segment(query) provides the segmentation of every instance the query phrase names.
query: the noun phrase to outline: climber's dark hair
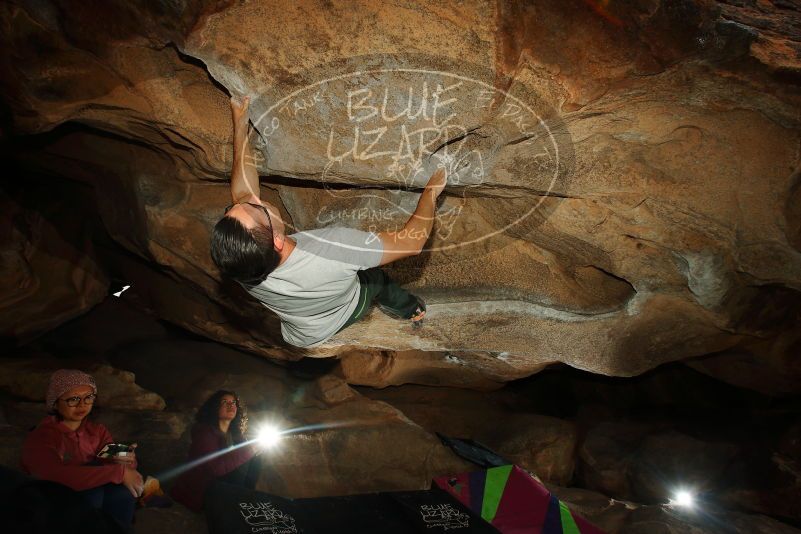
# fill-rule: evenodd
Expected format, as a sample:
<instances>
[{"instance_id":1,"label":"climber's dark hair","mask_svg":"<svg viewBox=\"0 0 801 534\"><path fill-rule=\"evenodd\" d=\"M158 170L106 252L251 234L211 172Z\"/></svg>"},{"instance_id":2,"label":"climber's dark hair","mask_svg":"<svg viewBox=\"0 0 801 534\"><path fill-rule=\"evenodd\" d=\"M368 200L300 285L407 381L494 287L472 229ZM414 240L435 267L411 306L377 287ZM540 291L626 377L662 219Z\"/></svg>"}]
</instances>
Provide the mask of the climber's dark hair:
<instances>
[{"instance_id":1,"label":"climber's dark hair","mask_svg":"<svg viewBox=\"0 0 801 534\"><path fill-rule=\"evenodd\" d=\"M210 249L212 258L222 275L244 284L257 285L263 281L278 265L280 257L274 248L272 229L261 225L248 229L236 218L226 215L215 225L211 233L211 240Z\"/></svg>"},{"instance_id":2,"label":"climber's dark hair","mask_svg":"<svg viewBox=\"0 0 801 534\"><path fill-rule=\"evenodd\" d=\"M219 428L219 411L222 399L227 395L234 397L237 408L237 413L234 419L230 423L228 432L230 433L234 443L239 443L243 441L247 432L248 422L247 408L244 402L238 396L235 392L224 390L218 390L209 397L197 411L194 422L211 426L214 428Z\"/></svg>"}]
</instances>

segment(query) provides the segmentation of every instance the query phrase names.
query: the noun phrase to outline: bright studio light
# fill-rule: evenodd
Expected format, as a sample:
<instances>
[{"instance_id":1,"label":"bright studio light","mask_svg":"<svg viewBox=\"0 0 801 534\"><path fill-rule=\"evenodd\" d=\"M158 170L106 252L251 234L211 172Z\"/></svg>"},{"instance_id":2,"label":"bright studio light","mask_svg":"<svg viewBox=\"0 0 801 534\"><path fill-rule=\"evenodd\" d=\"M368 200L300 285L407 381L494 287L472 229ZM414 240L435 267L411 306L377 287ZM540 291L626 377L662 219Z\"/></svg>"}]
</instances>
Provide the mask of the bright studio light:
<instances>
[{"instance_id":1,"label":"bright studio light","mask_svg":"<svg viewBox=\"0 0 801 534\"><path fill-rule=\"evenodd\" d=\"M671 505L680 507L685 508L692 508L695 503L695 498L693 494L689 491L685 490L680 490L675 493L674 498L670 502Z\"/></svg>"},{"instance_id":2,"label":"bright studio light","mask_svg":"<svg viewBox=\"0 0 801 534\"><path fill-rule=\"evenodd\" d=\"M260 429L257 435L257 440L260 446L266 448L270 448L276 446L281 439L282 435L281 431L276 426L268 424L264 424Z\"/></svg>"}]
</instances>

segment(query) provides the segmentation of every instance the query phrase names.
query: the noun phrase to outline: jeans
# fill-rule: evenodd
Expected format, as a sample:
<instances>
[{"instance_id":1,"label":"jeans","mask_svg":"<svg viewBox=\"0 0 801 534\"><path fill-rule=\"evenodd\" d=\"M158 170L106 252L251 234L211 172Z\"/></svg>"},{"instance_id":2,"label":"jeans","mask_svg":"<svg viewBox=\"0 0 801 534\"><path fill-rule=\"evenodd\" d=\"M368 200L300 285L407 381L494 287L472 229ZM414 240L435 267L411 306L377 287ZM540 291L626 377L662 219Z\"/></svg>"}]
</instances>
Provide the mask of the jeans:
<instances>
[{"instance_id":1,"label":"jeans","mask_svg":"<svg viewBox=\"0 0 801 534\"><path fill-rule=\"evenodd\" d=\"M235 469L219 478L220 481L235 485L241 486L250 489L254 489L258 481L262 466L262 457L257 455L252 458Z\"/></svg>"},{"instance_id":2,"label":"jeans","mask_svg":"<svg viewBox=\"0 0 801 534\"><path fill-rule=\"evenodd\" d=\"M377 267L357 272L360 283L359 303L350 317L338 332L362 318L369 310L372 303L377 302L379 306L390 314L405 318L412 318L419 304L416 297L401 287L388 276L382 269Z\"/></svg>"},{"instance_id":3,"label":"jeans","mask_svg":"<svg viewBox=\"0 0 801 534\"><path fill-rule=\"evenodd\" d=\"M105 485L79 492L87 499L94 508L99 509L109 514L119 523L127 528L131 528L136 501L134 497L126 487L120 484L109 483Z\"/></svg>"}]
</instances>

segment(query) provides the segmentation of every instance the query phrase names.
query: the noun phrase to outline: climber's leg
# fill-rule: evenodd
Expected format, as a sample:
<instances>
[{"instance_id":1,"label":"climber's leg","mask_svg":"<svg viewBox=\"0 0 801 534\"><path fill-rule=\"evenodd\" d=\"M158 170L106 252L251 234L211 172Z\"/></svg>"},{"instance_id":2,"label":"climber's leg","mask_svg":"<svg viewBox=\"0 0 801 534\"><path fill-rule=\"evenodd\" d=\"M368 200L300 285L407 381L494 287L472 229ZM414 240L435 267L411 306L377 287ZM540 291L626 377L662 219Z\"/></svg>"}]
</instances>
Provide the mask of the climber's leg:
<instances>
[{"instance_id":1,"label":"climber's leg","mask_svg":"<svg viewBox=\"0 0 801 534\"><path fill-rule=\"evenodd\" d=\"M383 310L394 316L416 320L422 319L425 312L420 300L397 284L382 270L382 269L376 268L358 271L360 283L360 290L359 301L353 313L341 330L361 319L369 310L372 303L378 303ZM420 306L423 311L416 314L415 313Z\"/></svg>"},{"instance_id":2,"label":"climber's leg","mask_svg":"<svg viewBox=\"0 0 801 534\"><path fill-rule=\"evenodd\" d=\"M418 298L401 287L395 282L382 270L378 268L375 268L364 271L365 275L371 284L375 284L379 289L374 300L381 308L384 311L393 316L406 319L414 317L420 302Z\"/></svg>"}]
</instances>

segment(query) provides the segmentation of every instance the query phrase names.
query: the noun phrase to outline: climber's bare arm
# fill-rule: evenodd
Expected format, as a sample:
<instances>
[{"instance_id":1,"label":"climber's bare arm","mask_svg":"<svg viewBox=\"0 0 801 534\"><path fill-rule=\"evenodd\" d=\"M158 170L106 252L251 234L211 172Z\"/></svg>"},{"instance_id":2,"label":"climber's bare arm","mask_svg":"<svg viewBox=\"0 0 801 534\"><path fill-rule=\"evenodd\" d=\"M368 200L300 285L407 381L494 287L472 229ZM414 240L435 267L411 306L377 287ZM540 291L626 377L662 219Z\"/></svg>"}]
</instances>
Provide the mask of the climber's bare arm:
<instances>
[{"instance_id":1,"label":"climber's bare arm","mask_svg":"<svg viewBox=\"0 0 801 534\"><path fill-rule=\"evenodd\" d=\"M248 113L249 97L244 97L241 101L236 97L231 97L231 108L234 131L233 142L233 160L231 182L231 193L233 203L244 202L258 203L260 198L259 178L253 153L248 136Z\"/></svg>"},{"instance_id":2,"label":"climber's bare arm","mask_svg":"<svg viewBox=\"0 0 801 534\"><path fill-rule=\"evenodd\" d=\"M384 265L403 258L417 255L421 252L431 233L435 216L437 199L443 190L447 182L447 177L444 170L440 168L431 176L420 197L416 210L401 230L392 232L378 232L384 247L382 259L380 265Z\"/></svg>"}]
</instances>

